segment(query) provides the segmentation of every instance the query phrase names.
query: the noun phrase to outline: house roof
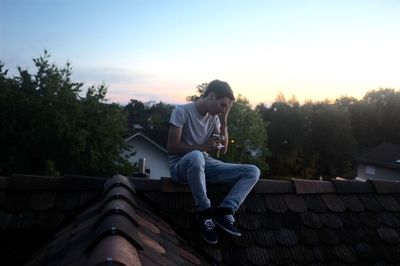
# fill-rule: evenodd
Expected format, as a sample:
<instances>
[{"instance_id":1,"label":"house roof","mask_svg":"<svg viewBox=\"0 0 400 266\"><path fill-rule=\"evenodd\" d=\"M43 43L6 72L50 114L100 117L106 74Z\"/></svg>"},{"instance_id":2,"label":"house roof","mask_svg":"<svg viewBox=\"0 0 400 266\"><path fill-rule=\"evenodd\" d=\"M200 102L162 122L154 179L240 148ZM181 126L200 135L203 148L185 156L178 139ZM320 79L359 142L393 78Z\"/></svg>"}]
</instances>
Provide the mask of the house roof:
<instances>
[{"instance_id":1,"label":"house roof","mask_svg":"<svg viewBox=\"0 0 400 266\"><path fill-rule=\"evenodd\" d=\"M27 265L155 265L193 265L208 264L205 260L194 251L187 242L177 235L175 231L164 221L160 218L150 206L137 197L135 189L125 176L115 176L111 179L83 177L65 177L59 178L28 176L15 176L8 178L0 178L0 231L2 246L0 256L0 261L6 265L21 265L27 261Z\"/></svg>"},{"instance_id":2,"label":"house roof","mask_svg":"<svg viewBox=\"0 0 400 266\"><path fill-rule=\"evenodd\" d=\"M242 237L233 237L219 231L220 240L216 246L207 245L201 238L195 225L195 211L190 191L187 186L178 185L169 179L162 180L152 188L145 185L144 180L136 179L132 181L148 200L165 215L170 223L179 228L178 232L193 243L197 250L201 250L204 257L214 264L231 265L354 265L376 264L383 265L400 265L400 182L392 181L377 181L365 182L342 180L323 181L303 180L284 181L260 180L236 214L236 224L242 233ZM213 205L217 205L229 190L230 186L208 186L208 194Z\"/></svg>"},{"instance_id":3,"label":"house roof","mask_svg":"<svg viewBox=\"0 0 400 266\"><path fill-rule=\"evenodd\" d=\"M134 265L140 263L144 265L220 265L363 265L367 264L382 265L400 265L400 181L372 181L364 182L344 180L321 181L305 180L279 181L275 180L260 180L236 214L237 225L242 233L242 238L232 237L220 232L220 242L213 246L206 244L201 238L195 225L195 211L189 186L175 184L170 178L154 180L116 176L108 180L88 177L65 177L59 178L24 176L0 178L0 234L2 238L0 260L8 265L19 265L27 261L27 265L78 265L99 264ZM208 186L209 197L215 206L230 189L230 184Z\"/></svg>"},{"instance_id":4,"label":"house roof","mask_svg":"<svg viewBox=\"0 0 400 266\"><path fill-rule=\"evenodd\" d=\"M136 138L140 137L144 139L163 152L167 154L168 153L167 150L158 144L153 140L151 138L140 132L138 132L134 134L126 139L125 142L127 142L135 138Z\"/></svg>"},{"instance_id":5,"label":"house roof","mask_svg":"<svg viewBox=\"0 0 400 266\"><path fill-rule=\"evenodd\" d=\"M383 143L373 148L361 155L356 159L357 162L362 163L379 166L387 168L400 170L400 144Z\"/></svg>"}]
</instances>

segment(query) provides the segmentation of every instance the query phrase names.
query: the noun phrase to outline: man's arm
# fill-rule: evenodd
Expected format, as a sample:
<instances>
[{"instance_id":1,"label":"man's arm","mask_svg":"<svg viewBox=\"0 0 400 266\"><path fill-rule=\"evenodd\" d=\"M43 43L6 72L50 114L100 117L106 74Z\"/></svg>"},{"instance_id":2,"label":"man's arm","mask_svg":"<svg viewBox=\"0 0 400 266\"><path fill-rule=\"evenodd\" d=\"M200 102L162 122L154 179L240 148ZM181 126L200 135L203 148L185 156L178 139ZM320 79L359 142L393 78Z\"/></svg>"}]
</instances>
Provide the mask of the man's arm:
<instances>
[{"instance_id":1,"label":"man's arm","mask_svg":"<svg viewBox=\"0 0 400 266\"><path fill-rule=\"evenodd\" d=\"M182 128L177 127L173 125L170 125L169 130L168 136L167 149L169 154L185 154L194 150L204 151L209 152L216 150L217 146L217 142L215 139L211 139L205 143L196 145L191 145L181 142L181 138Z\"/></svg>"},{"instance_id":2,"label":"man's arm","mask_svg":"<svg viewBox=\"0 0 400 266\"><path fill-rule=\"evenodd\" d=\"M227 152L229 141L228 126L227 121L228 123L228 116L231 108L233 104L233 102L231 102L228 106L224 113L223 112L220 116L220 121L221 125L219 131L217 128L216 133L222 136L223 136L224 140L223 139L222 144L225 146L219 151L223 153L221 154L226 154Z\"/></svg>"}]
</instances>

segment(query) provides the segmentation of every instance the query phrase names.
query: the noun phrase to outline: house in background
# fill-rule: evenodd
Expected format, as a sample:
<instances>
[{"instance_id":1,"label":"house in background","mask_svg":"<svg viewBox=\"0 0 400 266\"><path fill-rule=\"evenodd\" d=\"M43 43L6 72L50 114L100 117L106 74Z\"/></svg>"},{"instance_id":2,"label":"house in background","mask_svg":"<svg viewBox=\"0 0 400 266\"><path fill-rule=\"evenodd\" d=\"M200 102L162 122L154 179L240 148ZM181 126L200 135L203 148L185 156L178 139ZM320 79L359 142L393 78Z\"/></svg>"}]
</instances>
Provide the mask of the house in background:
<instances>
[{"instance_id":1,"label":"house in background","mask_svg":"<svg viewBox=\"0 0 400 266\"><path fill-rule=\"evenodd\" d=\"M356 159L356 161L358 164L357 175L356 179L359 180L375 179L384 180L400 180L400 144L382 143L363 154Z\"/></svg>"},{"instance_id":2,"label":"house in background","mask_svg":"<svg viewBox=\"0 0 400 266\"><path fill-rule=\"evenodd\" d=\"M128 160L133 164L138 164L139 159L145 158L145 166L146 170L149 174L151 179L159 179L162 177L168 177L170 176L168 155L167 150L148 137L142 133L138 132L133 135L124 141L131 147L125 154L134 154L128 156Z\"/></svg>"}]
</instances>

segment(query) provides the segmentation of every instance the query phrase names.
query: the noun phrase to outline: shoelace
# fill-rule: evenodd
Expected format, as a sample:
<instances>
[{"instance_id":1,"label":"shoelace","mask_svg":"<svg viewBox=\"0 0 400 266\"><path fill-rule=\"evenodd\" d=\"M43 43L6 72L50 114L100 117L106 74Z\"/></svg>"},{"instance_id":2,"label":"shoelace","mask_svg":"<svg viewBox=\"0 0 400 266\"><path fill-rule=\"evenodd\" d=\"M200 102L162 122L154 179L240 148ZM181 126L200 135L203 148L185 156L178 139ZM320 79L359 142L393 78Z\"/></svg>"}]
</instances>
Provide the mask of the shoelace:
<instances>
[{"instance_id":1,"label":"shoelace","mask_svg":"<svg viewBox=\"0 0 400 266\"><path fill-rule=\"evenodd\" d=\"M215 226L214 221L213 223L212 219L206 219L204 222L204 226L206 230L212 230Z\"/></svg>"},{"instance_id":2,"label":"shoelace","mask_svg":"<svg viewBox=\"0 0 400 266\"><path fill-rule=\"evenodd\" d=\"M232 216L234 215L225 215L226 219L233 225L235 221L234 217Z\"/></svg>"}]
</instances>

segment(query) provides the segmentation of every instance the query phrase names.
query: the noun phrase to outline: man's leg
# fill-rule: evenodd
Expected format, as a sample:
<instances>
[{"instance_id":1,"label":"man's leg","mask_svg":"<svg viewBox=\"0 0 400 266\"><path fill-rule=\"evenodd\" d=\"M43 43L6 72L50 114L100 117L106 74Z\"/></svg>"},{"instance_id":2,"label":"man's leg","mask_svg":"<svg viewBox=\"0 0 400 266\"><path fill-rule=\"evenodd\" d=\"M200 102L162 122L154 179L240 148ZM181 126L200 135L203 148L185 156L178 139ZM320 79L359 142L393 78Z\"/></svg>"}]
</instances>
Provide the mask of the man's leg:
<instances>
[{"instance_id":1,"label":"man's leg","mask_svg":"<svg viewBox=\"0 0 400 266\"><path fill-rule=\"evenodd\" d=\"M241 236L240 231L233 225L235 221L233 216L259 179L260 171L256 166L247 164L236 164L224 163L207 156L206 159L206 166L205 173L207 177L207 182L212 183L235 183L231 190L221 203L217 209L217 214L214 220L216 224L220 226L225 231L236 236Z\"/></svg>"},{"instance_id":2,"label":"man's leg","mask_svg":"<svg viewBox=\"0 0 400 266\"><path fill-rule=\"evenodd\" d=\"M200 234L205 241L211 244L216 244L218 240L217 234L215 229L215 225L212 219L213 215L214 215L212 210L210 201L207 196L206 182L204 169L205 167L205 161L204 154L199 151L193 151L183 156L172 168L171 171L172 178L176 181L182 183L188 183L191 189L196 209L199 211L198 216L198 222L200 229Z\"/></svg>"}]
</instances>

